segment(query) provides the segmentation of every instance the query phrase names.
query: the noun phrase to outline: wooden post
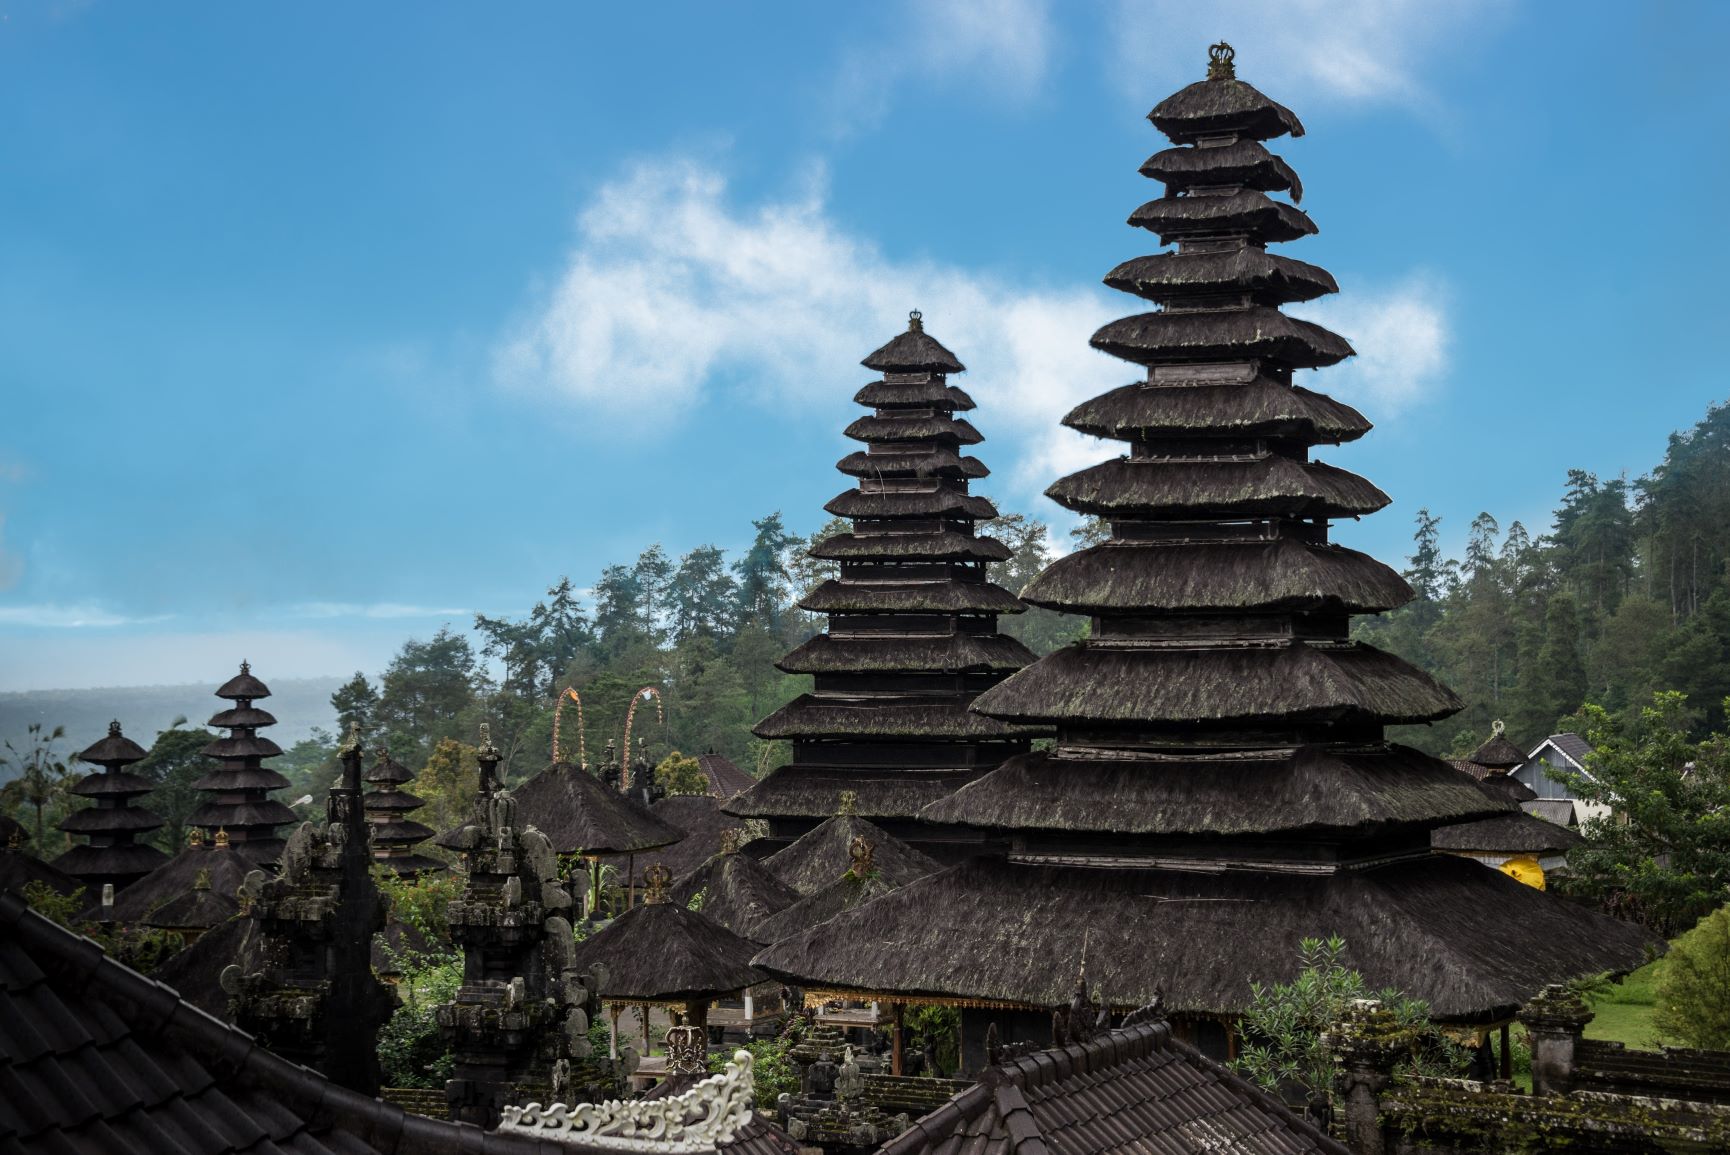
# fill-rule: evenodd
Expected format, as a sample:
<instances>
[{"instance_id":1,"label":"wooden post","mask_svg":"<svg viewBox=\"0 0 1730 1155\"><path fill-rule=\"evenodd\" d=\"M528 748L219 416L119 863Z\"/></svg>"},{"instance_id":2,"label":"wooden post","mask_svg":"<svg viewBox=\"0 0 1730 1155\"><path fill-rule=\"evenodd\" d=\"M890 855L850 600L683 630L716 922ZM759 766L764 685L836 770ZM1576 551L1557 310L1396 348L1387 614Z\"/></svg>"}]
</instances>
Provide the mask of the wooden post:
<instances>
[{"instance_id":1,"label":"wooden post","mask_svg":"<svg viewBox=\"0 0 1730 1155\"><path fill-rule=\"evenodd\" d=\"M614 1060L618 1059L618 1023L620 1010L618 1004L612 1004L609 1008L609 1058Z\"/></svg>"},{"instance_id":2,"label":"wooden post","mask_svg":"<svg viewBox=\"0 0 1730 1155\"><path fill-rule=\"evenodd\" d=\"M897 1002L892 1004L892 1056L891 1073L894 1077L903 1075L903 1036L904 1004Z\"/></svg>"},{"instance_id":3,"label":"wooden post","mask_svg":"<svg viewBox=\"0 0 1730 1155\"><path fill-rule=\"evenodd\" d=\"M1500 1078L1505 1081L1512 1079L1512 1059L1510 1047L1510 1024L1504 1023L1500 1030Z\"/></svg>"}]
</instances>

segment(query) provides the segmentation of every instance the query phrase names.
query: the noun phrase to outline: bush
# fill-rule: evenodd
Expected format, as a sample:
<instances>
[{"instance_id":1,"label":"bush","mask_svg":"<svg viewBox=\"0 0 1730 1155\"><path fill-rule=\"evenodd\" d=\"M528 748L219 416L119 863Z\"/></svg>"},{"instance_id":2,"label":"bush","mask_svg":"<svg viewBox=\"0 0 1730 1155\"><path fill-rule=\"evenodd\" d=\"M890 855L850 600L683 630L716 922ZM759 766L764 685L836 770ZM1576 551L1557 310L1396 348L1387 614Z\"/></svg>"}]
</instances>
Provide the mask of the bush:
<instances>
[{"instance_id":1,"label":"bush","mask_svg":"<svg viewBox=\"0 0 1730 1155\"><path fill-rule=\"evenodd\" d=\"M1730 906L1707 915L1691 930L1674 940L1660 967L1653 1023L1665 1037L1690 1047L1705 1049L1730 1049Z\"/></svg>"},{"instance_id":2,"label":"bush","mask_svg":"<svg viewBox=\"0 0 1730 1155\"><path fill-rule=\"evenodd\" d=\"M438 1088L443 1086L454 1070L454 1057L441 1038L435 1016L436 1006L454 999L462 983L463 957L455 953L435 958L405 972L397 990L404 1001L380 1033L377 1046L384 1086L411 1088Z\"/></svg>"}]
</instances>

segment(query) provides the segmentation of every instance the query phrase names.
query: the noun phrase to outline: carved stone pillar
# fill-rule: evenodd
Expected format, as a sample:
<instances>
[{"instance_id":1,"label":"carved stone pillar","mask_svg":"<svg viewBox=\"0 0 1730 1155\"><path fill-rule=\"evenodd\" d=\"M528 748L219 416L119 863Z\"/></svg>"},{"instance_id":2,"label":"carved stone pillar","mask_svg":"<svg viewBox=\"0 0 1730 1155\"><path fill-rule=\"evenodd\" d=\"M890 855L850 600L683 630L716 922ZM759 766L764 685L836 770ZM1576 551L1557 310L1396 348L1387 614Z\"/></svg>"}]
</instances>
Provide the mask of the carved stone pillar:
<instances>
[{"instance_id":1,"label":"carved stone pillar","mask_svg":"<svg viewBox=\"0 0 1730 1155\"><path fill-rule=\"evenodd\" d=\"M1571 1088L1577 1045L1583 1035L1584 1027L1594 1017L1580 996L1562 985L1551 984L1529 1001L1517 1018L1527 1027L1532 1049L1533 1094L1538 1095L1565 1095Z\"/></svg>"},{"instance_id":2,"label":"carved stone pillar","mask_svg":"<svg viewBox=\"0 0 1730 1155\"><path fill-rule=\"evenodd\" d=\"M1408 1032L1400 1026L1392 1012L1373 1000L1356 1000L1343 1019L1327 1037L1339 1068L1340 1107L1347 1145L1358 1155L1382 1155L1388 1149L1381 1123L1381 1094L1392 1081L1392 1071L1400 1056L1409 1050Z\"/></svg>"}]
</instances>

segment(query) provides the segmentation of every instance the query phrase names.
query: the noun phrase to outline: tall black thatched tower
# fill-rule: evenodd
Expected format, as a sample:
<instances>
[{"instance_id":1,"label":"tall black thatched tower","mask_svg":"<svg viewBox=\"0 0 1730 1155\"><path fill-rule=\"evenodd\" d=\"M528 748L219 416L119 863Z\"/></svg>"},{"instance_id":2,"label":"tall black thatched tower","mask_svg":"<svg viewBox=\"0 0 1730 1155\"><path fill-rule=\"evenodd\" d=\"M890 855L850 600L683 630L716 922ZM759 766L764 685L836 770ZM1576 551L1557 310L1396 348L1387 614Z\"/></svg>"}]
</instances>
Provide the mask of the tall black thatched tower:
<instances>
[{"instance_id":1,"label":"tall black thatched tower","mask_svg":"<svg viewBox=\"0 0 1730 1155\"><path fill-rule=\"evenodd\" d=\"M1280 306L1337 291L1330 274L1267 248L1314 232L1294 171L1262 142L1303 129L1295 115L1234 76L1230 48L1217 45L1208 77L1158 104L1149 119L1175 143L1141 168L1166 188L1129 218L1172 248L1120 264L1106 281L1157 306L1101 328L1093 346L1146 370L1143 378L1077 406L1067 425L1127 444L1126 454L1057 481L1047 492L1069 508L1109 520L1111 539L1054 563L1022 593L1027 602L1090 617L1090 637L1034 663L978 697L974 710L1003 723L1056 727L1054 749L1021 756L920 812L927 821L973 825L1011 840L1012 850L911 884L765 952L758 964L810 987L1034 1008L1063 1002L1085 949L1087 973L1120 1006L1146 1003L1162 985L1169 1008L1192 1019L1229 1018L1248 1005L1252 982L1288 978L1301 937L1340 934L1368 982L1425 998L1442 1019L1494 1023L1550 980L1638 964L1644 937L1637 929L1565 904L1476 864L1431 854L1430 829L1505 809L1445 763L1384 739L1385 725L1443 719L1461 706L1452 692L1402 660L1350 640L1350 618L1400 606L1412 593L1388 566L1329 542L1330 520L1375 512L1389 499L1367 480L1314 459L1315 449L1360 438L1370 427L1356 410L1294 383L1298 371L1332 366L1353 353L1341 336L1283 313Z\"/></svg>"},{"instance_id":2,"label":"tall black thatched tower","mask_svg":"<svg viewBox=\"0 0 1730 1155\"><path fill-rule=\"evenodd\" d=\"M1033 660L1026 647L997 631L997 615L1024 611L1013 594L988 580L987 565L1010 556L1000 541L976 533L977 525L998 515L990 500L969 493L969 483L990 471L963 449L983 439L962 413L976 407L971 397L947 381L965 367L927 332L917 311L907 329L862 362L884 376L861 389L854 400L872 411L849 425L845 434L866 446L838 461L838 470L857 481L824 508L851 521L851 530L815 545L811 556L837 564L838 576L814 589L800 605L828 617L827 629L781 659L780 670L814 675L814 689L765 719L754 730L762 738L792 738L793 760L725 806L732 815L768 818L773 841L787 843L836 813L842 791L854 792L857 813L936 854L955 857L977 848L977 834L916 821L921 809L1028 747L1028 736L1045 731L968 712L974 697Z\"/></svg>"}]
</instances>

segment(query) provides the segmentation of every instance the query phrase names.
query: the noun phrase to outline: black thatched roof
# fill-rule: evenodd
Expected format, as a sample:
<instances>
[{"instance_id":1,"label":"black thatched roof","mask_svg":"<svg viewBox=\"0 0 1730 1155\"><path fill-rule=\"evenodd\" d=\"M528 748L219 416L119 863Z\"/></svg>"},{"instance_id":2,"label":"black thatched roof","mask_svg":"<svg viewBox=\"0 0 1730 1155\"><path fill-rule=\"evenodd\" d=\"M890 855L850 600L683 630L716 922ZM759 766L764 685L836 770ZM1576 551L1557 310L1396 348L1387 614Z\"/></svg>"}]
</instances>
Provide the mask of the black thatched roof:
<instances>
[{"instance_id":1,"label":"black thatched roof","mask_svg":"<svg viewBox=\"0 0 1730 1155\"><path fill-rule=\"evenodd\" d=\"M976 444L983 441L982 435L967 420L948 416L913 413L904 415L894 411L882 416L870 415L859 417L846 427L844 434L852 439L871 443L894 442L935 442L959 444Z\"/></svg>"},{"instance_id":2,"label":"black thatched roof","mask_svg":"<svg viewBox=\"0 0 1730 1155\"><path fill-rule=\"evenodd\" d=\"M948 614L973 613L1013 614L1024 612L1025 606L1012 593L993 583L978 581L969 582L939 579L908 581L839 581L831 579L820 584L799 602L800 607L812 613L873 613L896 614L919 613Z\"/></svg>"},{"instance_id":3,"label":"black thatched roof","mask_svg":"<svg viewBox=\"0 0 1730 1155\"><path fill-rule=\"evenodd\" d=\"M759 923L755 937L766 943L774 942L817 926L842 913L855 908L895 889L897 885L876 871L862 876L846 873Z\"/></svg>"},{"instance_id":4,"label":"black thatched roof","mask_svg":"<svg viewBox=\"0 0 1730 1155\"><path fill-rule=\"evenodd\" d=\"M921 317L916 313L910 319L909 328L869 355L861 363L872 370L892 374L929 373L946 374L963 372L965 368L950 351L924 331Z\"/></svg>"},{"instance_id":5,"label":"black thatched roof","mask_svg":"<svg viewBox=\"0 0 1730 1155\"><path fill-rule=\"evenodd\" d=\"M655 815L684 834L679 841L645 854L644 867L658 861L667 868L674 879L682 878L720 852L722 830L740 826L739 821L721 810L721 799L708 795L673 795L657 801L651 808Z\"/></svg>"},{"instance_id":6,"label":"black thatched roof","mask_svg":"<svg viewBox=\"0 0 1730 1155\"><path fill-rule=\"evenodd\" d=\"M1101 760L1034 753L1011 759L986 776L925 808L921 819L988 828L1141 835L1377 837L1406 826L1431 826L1494 814L1503 809L1440 760L1399 745L1380 751L1336 751L1322 746L1242 752L1214 756Z\"/></svg>"},{"instance_id":7,"label":"black thatched roof","mask_svg":"<svg viewBox=\"0 0 1730 1155\"><path fill-rule=\"evenodd\" d=\"M855 814L833 816L766 860L765 864L771 873L803 896L816 894L846 874L852 867L850 848L854 837L863 838L872 845L874 868L879 877L890 886L898 886L941 869L936 861L891 835L875 824Z\"/></svg>"},{"instance_id":8,"label":"black thatched roof","mask_svg":"<svg viewBox=\"0 0 1730 1155\"><path fill-rule=\"evenodd\" d=\"M757 932L758 926L768 918L798 901L800 895L751 856L737 852L723 852L715 855L694 871L676 882L670 892L671 904L687 907L695 897L701 895L700 913L741 937L764 943L773 940Z\"/></svg>"},{"instance_id":9,"label":"black thatched roof","mask_svg":"<svg viewBox=\"0 0 1730 1155\"><path fill-rule=\"evenodd\" d=\"M1497 723L1498 728L1491 738L1481 745L1470 757L1470 761L1480 766L1500 770L1510 770L1525 764L1526 754L1517 746L1507 739L1499 728L1501 724Z\"/></svg>"},{"instance_id":10,"label":"black thatched roof","mask_svg":"<svg viewBox=\"0 0 1730 1155\"><path fill-rule=\"evenodd\" d=\"M383 785L400 784L412 781L415 777L414 772L394 759L387 748L381 746L378 755L365 775L365 782Z\"/></svg>"},{"instance_id":11,"label":"black thatched roof","mask_svg":"<svg viewBox=\"0 0 1730 1155\"><path fill-rule=\"evenodd\" d=\"M167 860L168 856L152 845L126 842L121 844L101 846L90 844L77 845L57 857L53 863L56 868L98 889L103 882L113 882L123 894L135 880L147 875ZM109 811L122 814L126 811Z\"/></svg>"},{"instance_id":12,"label":"black thatched roof","mask_svg":"<svg viewBox=\"0 0 1730 1155\"><path fill-rule=\"evenodd\" d=\"M215 696L229 700L240 701L250 701L270 697L271 693L266 684L251 673L249 662L241 661L239 673L221 685L215 692Z\"/></svg>"},{"instance_id":13,"label":"black thatched roof","mask_svg":"<svg viewBox=\"0 0 1730 1155\"><path fill-rule=\"evenodd\" d=\"M84 887L79 880L23 850L0 845L0 891L20 893L32 882L40 883L62 895L70 895Z\"/></svg>"},{"instance_id":14,"label":"black thatched roof","mask_svg":"<svg viewBox=\"0 0 1730 1155\"><path fill-rule=\"evenodd\" d=\"M1225 611L1264 610L1375 612L1395 608L1412 600L1411 588L1395 571L1367 555L1337 546L1308 544L1293 538L1231 542L1106 542L1056 560L1022 591L1024 601L1053 609L1102 615L1176 611Z\"/></svg>"},{"instance_id":15,"label":"black thatched roof","mask_svg":"<svg viewBox=\"0 0 1730 1155\"><path fill-rule=\"evenodd\" d=\"M207 725L223 728L255 728L273 725L278 721L273 715L264 710L248 706L222 710L215 714L208 720ZM209 752L208 746L205 752Z\"/></svg>"},{"instance_id":16,"label":"black thatched roof","mask_svg":"<svg viewBox=\"0 0 1730 1155\"><path fill-rule=\"evenodd\" d=\"M890 409L901 407L921 408L925 407L938 408L954 411L966 411L976 408L976 403L964 390L928 375L920 375L914 380L879 380L868 383L855 394L853 401L868 407Z\"/></svg>"},{"instance_id":17,"label":"black thatched roof","mask_svg":"<svg viewBox=\"0 0 1730 1155\"><path fill-rule=\"evenodd\" d=\"M169 955L149 976L175 990L185 1002L218 1020L229 1021L229 995L221 988L220 977L223 970L240 959L254 924L250 917L235 916L212 927L183 949Z\"/></svg>"},{"instance_id":18,"label":"black thatched roof","mask_svg":"<svg viewBox=\"0 0 1730 1155\"><path fill-rule=\"evenodd\" d=\"M565 854L581 852L592 855L615 855L639 853L676 842L683 836L680 830L655 815L651 810L569 762L557 762L547 767L513 790L523 825L536 827L550 839L556 852ZM438 841L448 847L448 835Z\"/></svg>"},{"instance_id":19,"label":"black thatched roof","mask_svg":"<svg viewBox=\"0 0 1730 1155\"><path fill-rule=\"evenodd\" d=\"M1472 822L1446 826L1432 832L1432 846L1439 850L1484 852L1502 854L1561 854L1579 845L1584 841L1578 831L1517 811Z\"/></svg>"},{"instance_id":20,"label":"black thatched roof","mask_svg":"<svg viewBox=\"0 0 1730 1155\"><path fill-rule=\"evenodd\" d=\"M925 807L981 774L981 769L927 770L897 769L859 769L793 764L780 767L749 790L724 803L726 813L740 817L825 818L835 814L841 792L854 791L860 812L886 818L913 818Z\"/></svg>"},{"instance_id":21,"label":"black thatched roof","mask_svg":"<svg viewBox=\"0 0 1730 1155\"><path fill-rule=\"evenodd\" d=\"M719 799L730 798L754 785L757 780L755 776L740 768L724 755L711 752L698 756L699 769L708 782L710 795Z\"/></svg>"},{"instance_id":22,"label":"black thatched roof","mask_svg":"<svg viewBox=\"0 0 1730 1155\"><path fill-rule=\"evenodd\" d=\"M988 520L998 516L996 508L988 499L941 487L925 491L899 490L866 491L851 489L839 494L824 506L825 511L839 517L879 519L948 517Z\"/></svg>"},{"instance_id":23,"label":"black thatched roof","mask_svg":"<svg viewBox=\"0 0 1730 1155\"><path fill-rule=\"evenodd\" d=\"M1272 454L1252 460L1166 460L1120 457L1064 477L1046 489L1046 494L1068 509L1109 517L1167 518L1189 515L1221 518L1362 516L1385 507L1391 500L1382 490L1358 475L1318 462L1299 462L1284 456Z\"/></svg>"},{"instance_id":24,"label":"black thatched roof","mask_svg":"<svg viewBox=\"0 0 1730 1155\"><path fill-rule=\"evenodd\" d=\"M89 807L74 811L59 823L59 828L69 834L98 835L134 834L157 829L165 825L165 821L146 809L130 807Z\"/></svg>"},{"instance_id":25,"label":"black thatched roof","mask_svg":"<svg viewBox=\"0 0 1730 1155\"><path fill-rule=\"evenodd\" d=\"M1169 252L1133 258L1115 267L1104 279L1106 285L1160 303L1177 302L1201 293L1250 293L1256 303L1267 305L1310 300L1339 290L1334 277L1321 267L1252 247L1219 252Z\"/></svg>"},{"instance_id":26,"label":"black thatched roof","mask_svg":"<svg viewBox=\"0 0 1730 1155\"><path fill-rule=\"evenodd\" d=\"M218 738L201 749L201 753L214 758L225 759L268 758L284 753L274 741L266 737L255 734Z\"/></svg>"},{"instance_id":27,"label":"black thatched roof","mask_svg":"<svg viewBox=\"0 0 1730 1155\"><path fill-rule=\"evenodd\" d=\"M1488 796L1495 800L1515 805L1536 799L1538 794L1531 787L1507 774L1500 772L1494 772L1477 779L1479 788Z\"/></svg>"},{"instance_id":28,"label":"black thatched roof","mask_svg":"<svg viewBox=\"0 0 1730 1155\"><path fill-rule=\"evenodd\" d=\"M854 451L836 462L838 471L846 475L860 477L941 477L979 479L990 475L990 470L976 457L962 455L948 446L920 444L905 446L883 446L874 450Z\"/></svg>"},{"instance_id":29,"label":"black thatched roof","mask_svg":"<svg viewBox=\"0 0 1730 1155\"><path fill-rule=\"evenodd\" d=\"M1025 722L1116 722L1125 723L1363 719L1391 724L1437 720L1457 712L1464 705L1456 695L1427 674L1392 655L1355 643L1185 649L1114 648L1084 641L1059 650L980 695L973 708L992 717Z\"/></svg>"},{"instance_id":30,"label":"black thatched roof","mask_svg":"<svg viewBox=\"0 0 1730 1155\"><path fill-rule=\"evenodd\" d=\"M1283 242L1314 234L1318 228L1302 210L1251 188L1231 193L1207 195L1166 196L1144 203L1131 214L1127 223L1156 233L1163 243L1170 243L1192 236L1225 233L1244 233L1261 242Z\"/></svg>"},{"instance_id":31,"label":"black thatched roof","mask_svg":"<svg viewBox=\"0 0 1730 1155\"><path fill-rule=\"evenodd\" d=\"M1292 318L1267 305L1247 308L1139 314L1101 326L1091 339L1093 347L1124 360L1149 365L1233 358L1260 358L1293 368L1316 368L1335 364L1354 354L1346 340L1313 323Z\"/></svg>"},{"instance_id":32,"label":"black thatched roof","mask_svg":"<svg viewBox=\"0 0 1730 1155\"><path fill-rule=\"evenodd\" d=\"M29 841L30 835L27 828L8 815L0 814L0 848L8 847L15 842L21 845Z\"/></svg>"},{"instance_id":33,"label":"black thatched roof","mask_svg":"<svg viewBox=\"0 0 1730 1155\"><path fill-rule=\"evenodd\" d=\"M1081 403L1064 418L1063 424L1093 436L1125 440L1169 438L1197 434L1287 438L1311 444L1355 441L1371 428L1370 423L1351 407L1314 392L1257 376L1246 381L1230 380L1169 385L1140 382L1128 385Z\"/></svg>"},{"instance_id":34,"label":"black thatched roof","mask_svg":"<svg viewBox=\"0 0 1730 1155\"><path fill-rule=\"evenodd\" d=\"M238 908L234 900L219 895L208 888L195 888L173 899L152 913L146 921L146 925L161 929L183 931L193 930L204 931L223 923L236 914Z\"/></svg>"},{"instance_id":35,"label":"black thatched roof","mask_svg":"<svg viewBox=\"0 0 1730 1155\"><path fill-rule=\"evenodd\" d=\"M1238 185L1264 191L1290 191L1294 203L1302 200L1302 186L1297 174L1285 161L1256 140L1240 139L1227 144L1205 148L1175 147L1159 151L1144 162L1139 171L1145 176L1163 182L1171 191L1184 191L1200 186Z\"/></svg>"},{"instance_id":36,"label":"black thatched roof","mask_svg":"<svg viewBox=\"0 0 1730 1155\"><path fill-rule=\"evenodd\" d=\"M1183 1155L1222 1151L1231 1155L1349 1155L1349 1150L1291 1111L1280 1100L1173 1037L1169 1023L1156 1021L1107 1032L1085 1042L1020 1056L984 1071L977 1082L879 1148L879 1155L1097 1155L1137 1152Z\"/></svg>"},{"instance_id":37,"label":"black thatched roof","mask_svg":"<svg viewBox=\"0 0 1730 1155\"><path fill-rule=\"evenodd\" d=\"M611 1001L670 1003L707 999L739 991L768 980L749 963L759 947L698 912L670 902L640 904L575 945L574 965L581 971L603 964L608 976L600 996Z\"/></svg>"},{"instance_id":38,"label":"black thatched roof","mask_svg":"<svg viewBox=\"0 0 1730 1155\"><path fill-rule=\"evenodd\" d=\"M759 967L807 989L987 1001L1046 1008L1063 1003L1074 984L1077 953L1086 939L1088 977L1114 1006L1133 1007L1152 1001L1159 987L1173 1012L1240 1014L1250 1003L1252 984L1290 980L1296 972L1299 939L1336 933L1347 940L1346 964L1361 972L1372 988L1392 987L1429 1002L1438 1019L1489 1022L1505 1018L1546 983L1603 971L1623 972L1642 964L1657 940L1640 928L1562 902L1464 858L1436 855L1328 875L1058 867L982 858L908 885L771 946L756 957Z\"/></svg>"},{"instance_id":39,"label":"black thatched roof","mask_svg":"<svg viewBox=\"0 0 1730 1155\"><path fill-rule=\"evenodd\" d=\"M111 722L106 736L79 753L76 757L83 762L114 767L128 765L140 761L147 756L147 752L135 742L123 735L120 724L117 720Z\"/></svg>"},{"instance_id":40,"label":"black thatched roof","mask_svg":"<svg viewBox=\"0 0 1730 1155\"><path fill-rule=\"evenodd\" d=\"M1020 669L1034 659L1023 644L1005 635L951 634L928 636L835 636L823 634L813 637L778 661L776 667L786 673L893 672L910 671L1004 671Z\"/></svg>"},{"instance_id":41,"label":"black thatched roof","mask_svg":"<svg viewBox=\"0 0 1730 1155\"><path fill-rule=\"evenodd\" d=\"M843 561L866 560L937 561L1003 561L1011 558L1011 550L996 539L953 531L918 533L844 533L831 536L813 546L808 553L814 559Z\"/></svg>"},{"instance_id":42,"label":"black thatched roof","mask_svg":"<svg viewBox=\"0 0 1730 1155\"><path fill-rule=\"evenodd\" d=\"M208 844L186 848L117 894L112 914L114 921L125 924L146 922L155 910L194 890L201 874L208 873L209 890L227 905L231 914L239 908L236 893L247 873L256 868L256 860L239 845L219 846Z\"/></svg>"},{"instance_id":43,"label":"black thatched roof","mask_svg":"<svg viewBox=\"0 0 1730 1155\"><path fill-rule=\"evenodd\" d=\"M888 741L912 740L953 741L1007 740L1040 736L1044 731L1037 727L1019 726L987 718L970 710L966 702L952 698L915 701L866 697L852 699L804 694L757 724L751 732L760 738L857 739Z\"/></svg>"},{"instance_id":44,"label":"black thatched roof","mask_svg":"<svg viewBox=\"0 0 1730 1155\"><path fill-rule=\"evenodd\" d=\"M1291 110L1267 97L1250 85L1234 78L1201 80L1162 100L1148 115L1148 120L1176 144L1192 144L1200 137L1230 134L1254 140L1265 140L1287 134L1300 137L1305 133L1301 122Z\"/></svg>"}]
</instances>

